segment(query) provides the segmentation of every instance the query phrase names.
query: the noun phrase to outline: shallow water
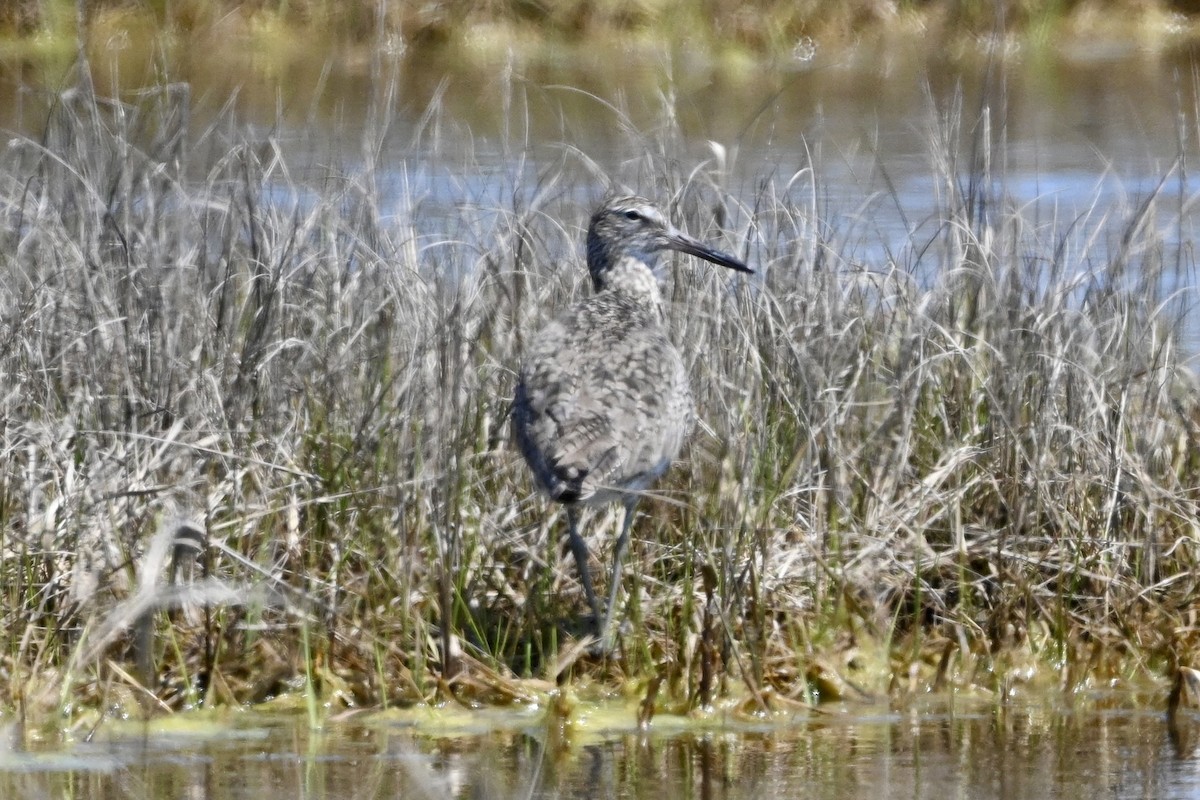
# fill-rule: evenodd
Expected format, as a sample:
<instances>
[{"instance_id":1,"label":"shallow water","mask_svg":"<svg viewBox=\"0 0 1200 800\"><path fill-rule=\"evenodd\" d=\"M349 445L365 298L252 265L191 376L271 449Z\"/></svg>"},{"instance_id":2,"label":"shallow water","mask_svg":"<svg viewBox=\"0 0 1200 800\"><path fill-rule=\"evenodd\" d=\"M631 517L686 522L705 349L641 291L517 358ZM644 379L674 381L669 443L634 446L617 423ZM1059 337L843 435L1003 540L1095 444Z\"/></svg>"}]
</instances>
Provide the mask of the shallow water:
<instances>
[{"instance_id":1,"label":"shallow water","mask_svg":"<svg viewBox=\"0 0 1200 800\"><path fill-rule=\"evenodd\" d=\"M314 170L362 158L363 149L381 145L384 180L404 180L407 190L445 201L504 200L507 184L492 177L522 171L531 176L552 165L586 172L588 159L622 180L647 179L645 157L667 133L674 155L721 173L732 188L751 192L767 176L782 182L808 169L815 173L831 227L844 226L866 257L877 257L934 218L941 191L930 162L945 155L935 139L950 135L962 163L950 171L965 178L973 131L987 129L997 194L1068 219L1111 201L1191 192L1186 163L1177 169L1176 158L1196 158L1197 47L1183 44L1148 49L1139 42L1093 43L1088 47L1009 46L1005 59L989 58L988 44L951 58L935 44L907 38L891 46L826 49L814 41L796 49L806 57L728 68L683 50L645 48L595 53L584 47L524 55L500 48L409 54L372 63L368 54L335 51L263 58L234 38L164 55L151 44L127 41L92 61L97 91L133 98L138 89L167 82L187 82L197 129L229 102L250 130L272 135L294 161L311 161ZM70 80L70 64L0 61L0 128L35 133L45 124L48 99ZM385 119L387 134L381 141L361 138L364 130L380 131ZM297 158L294 146L308 151L309 159ZM392 104L380 102L386 92L394 92Z\"/></svg>"},{"instance_id":2,"label":"shallow water","mask_svg":"<svg viewBox=\"0 0 1200 800\"><path fill-rule=\"evenodd\" d=\"M497 710L459 715L448 724L436 711L366 714L311 730L303 717L236 713L221 722L175 719L140 725L126 722L101 725L86 742L7 751L0 754L0 798L193 798L197 799L433 797L442 798L727 798L800 797L823 798L1035 798L1186 798L1200 796L1200 753L1196 752L1194 722L1172 739L1164 714L1139 707L1131 699L1074 709L1034 705L902 711L882 709L839 709L772 721L657 718L644 734L618 722L619 713L601 724L583 714L570 726L550 722L535 710Z\"/></svg>"},{"instance_id":3,"label":"shallow water","mask_svg":"<svg viewBox=\"0 0 1200 800\"><path fill-rule=\"evenodd\" d=\"M910 271L920 279L954 264L929 250L945 226L955 190L965 191L984 160L992 180L975 196L991 209L1020 209L1027 230L1040 244L1027 258L1036 265L1063 244L1067 263L1095 270L1122 248L1132 219L1152 195L1150 253L1156 289L1182 321L1193 352L1200 341L1195 286L1192 162L1198 158L1196 48L1164 38L1148 48L1138 41L1009 47L1004 59L989 58L988 43L951 57L935 44L909 39L888 47L825 48L821 42L798 42L796 58L730 68L678 47L598 52L580 47L521 54L488 41L452 52L409 52L380 60L335 51L263 56L236 37L162 55L149 45L117 37L110 52L96 53L93 63L98 91L121 94L164 80L188 83L197 132L229 101L253 137L270 135L289 162L288 178L301 184L352 173L368 152L377 155L385 216L405 217L412 203L428 208L503 210L545 188L548 175L566 176L554 187L588 205L605 190L603 175L653 194L665 160L675 160L683 173L702 168L750 205L766 181L801 188L818 218L810 221L830 250L849 264ZM30 132L39 130L46 120L46 100L70 75L66 64L0 63L0 127Z\"/></svg>"}]
</instances>

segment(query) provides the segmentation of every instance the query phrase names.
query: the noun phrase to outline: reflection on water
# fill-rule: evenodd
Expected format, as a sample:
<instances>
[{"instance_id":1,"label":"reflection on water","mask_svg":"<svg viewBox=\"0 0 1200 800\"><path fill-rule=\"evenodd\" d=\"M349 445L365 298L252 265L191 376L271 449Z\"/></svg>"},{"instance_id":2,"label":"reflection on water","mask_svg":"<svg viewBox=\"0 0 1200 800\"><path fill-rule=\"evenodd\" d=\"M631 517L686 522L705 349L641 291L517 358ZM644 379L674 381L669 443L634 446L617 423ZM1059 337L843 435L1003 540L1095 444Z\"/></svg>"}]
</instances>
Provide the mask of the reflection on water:
<instances>
[{"instance_id":1,"label":"reflection on water","mask_svg":"<svg viewBox=\"0 0 1200 800\"><path fill-rule=\"evenodd\" d=\"M514 55L467 59L460 53L418 51L383 61L333 51L293 54L291 62L267 58L236 40L175 49L168 58L149 43L125 42L120 50L92 57L97 91L133 97L133 90L171 80L191 84L199 121L229 103L249 122L283 140L302 138L329 157L329 142L351 157L360 156L364 143L359 134L382 115L387 121L384 160L420 159L433 153L454 164L527 159L543 164L562 158L564 147L574 148L610 171L636 165L655 133L668 127L678 132L685 151L698 161L713 159L709 140L726 147L727 167L748 180L770 174L782 180L817 163L829 169L820 177L830 188L856 186L860 200L871 192L896 190L902 203L930 200L928 180L932 141L957 117L964 142L979 123L981 106L990 106L986 125L993 141L1005 144L992 170L1009 176L1019 202L1044 193L1062 201L1090 201L1096 186L1110 176L1132 195L1151 189L1196 142L1196 59L1193 50L1148 51L1133 46L1072 55L1048 48L1017 50L1001 63L990 62L985 51L951 60L933 44L907 41L880 51L863 49L817 50L811 60L769 63L730 72L686 52L592 52L585 48L527 59ZM32 132L41 128L52 91L69 84L70 65L0 62L0 128ZM909 218L921 219L919 202Z\"/></svg>"},{"instance_id":2,"label":"reflection on water","mask_svg":"<svg viewBox=\"0 0 1200 800\"><path fill-rule=\"evenodd\" d=\"M644 734L623 730L563 733L509 711L506 728L481 719L490 732L464 730L436 735L389 717L360 717L311 733L302 719L248 717L220 731L182 733L161 729L139 735L100 730L91 742L42 752L8 752L0 755L0 797L185 798L212 800L277 797L596 798L892 798L1188 798L1200 795L1200 755L1182 740L1170 737L1164 714L1146 710L1054 710L1014 707L962 713L828 713L769 728L742 722L706 732L668 732L661 724Z\"/></svg>"},{"instance_id":3,"label":"reflection on water","mask_svg":"<svg viewBox=\"0 0 1200 800\"><path fill-rule=\"evenodd\" d=\"M813 224L829 247L852 263L911 271L946 269L947 263L926 256L963 191L984 164L991 179L978 196L991 209L1019 209L1026 227L1050 239L1075 237L1080 253L1067 248L1068 261L1086 268L1114 257L1146 198L1159 197L1148 214L1171 267L1158 289L1185 310L1195 306L1190 243L1195 237L1189 164L1197 158L1196 56L1190 48L1149 50L1131 44L1065 53L1050 46L1014 50L1003 62L990 62L986 49L949 58L932 43L826 50L816 41L813 58L725 70L687 50L594 52L584 47L526 57L497 48L489 55L414 50L381 59L330 51L265 56L236 39L174 49L169 56L135 41L92 57L99 91L123 92L165 80L190 83L196 129L229 102L255 138L270 135L288 161L288 177L316 182L353 169L365 158L378 159L382 193L431 205L507 208L517 186L540 186L539 176L571 172L566 187L597 187L582 203L590 206L608 177L648 191L666 158L684 160L683 173L703 165L749 206L766 181L804 187L820 217ZM0 64L0 127L35 132L46 121L46 92L66 84L68 65ZM668 153L656 150L664 138L672 143Z\"/></svg>"}]
</instances>

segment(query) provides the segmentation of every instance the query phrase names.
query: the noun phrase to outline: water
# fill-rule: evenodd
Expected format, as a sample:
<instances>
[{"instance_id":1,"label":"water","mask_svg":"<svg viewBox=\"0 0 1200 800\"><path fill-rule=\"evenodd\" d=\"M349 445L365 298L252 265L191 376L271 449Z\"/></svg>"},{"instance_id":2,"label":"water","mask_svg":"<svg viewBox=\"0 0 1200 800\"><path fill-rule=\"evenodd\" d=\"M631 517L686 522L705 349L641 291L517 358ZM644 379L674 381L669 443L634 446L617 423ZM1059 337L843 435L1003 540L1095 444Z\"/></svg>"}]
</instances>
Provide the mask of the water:
<instances>
[{"instance_id":1,"label":"water","mask_svg":"<svg viewBox=\"0 0 1200 800\"><path fill-rule=\"evenodd\" d=\"M800 715L790 721L656 719L644 734L631 729L632 712L620 724L602 725L581 721L575 729L550 723L532 710L495 710L460 716L449 725L433 711L367 714L310 730L303 717L234 713L225 722L108 723L97 728L89 742L0 754L0 796L14 800L48 797L201 799L433 797L442 798L766 798L1001 798L1005 800L1188 798L1200 795L1200 757L1192 742L1171 738L1163 713L1132 704L1110 702L1071 711L1053 703L944 710L837 709Z\"/></svg>"},{"instance_id":2,"label":"water","mask_svg":"<svg viewBox=\"0 0 1200 800\"><path fill-rule=\"evenodd\" d=\"M363 134L385 91L395 91L380 152L388 179L429 190L436 199L488 199L495 174L522 171L529 177L555 163L586 172L585 158L624 179L645 175L645 150L665 128L677 131L679 150L690 163L723 171L731 187L749 190L766 175L782 181L809 168L817 173L832 224L869 208L872 219L862 234L872 257L936 214L938 187L930 175L936 139L948 134L947 118L958 118L959 176L965 180L971 136L986 114L997 191L1023 206L1035 201L1067 218L1116 200L1141 198L1160 185L1163 195L1193 194L1186 161L1196 159L1196 52L1192 45L1149 49L1135 43L1080 48L1014 48L1002 62L990 59L986 44L950 59L937 43L905 41L890 47L825 50L818 43L797 50L812 56L727 71L685 50L637 50L615 57L581 48L532 56L500 52L472 56L418 52L373 67L367 55L320 51L285 64L261 58L234 39L224 53L181 48L167 61L146 43L124 41L94 58L97 90L131 97L133 90L165 79L190 83L199 124L230 101L252 130L275 137L293 159L318 169L363 158ZM68 82L69 66L0 63L0 128L33 132L46 121L45 92ZM308 149L310 159L296 158L295 147ZM452 176L430 164L461 169Z\"/></svg>"},{"instance_id":3,"label":"water","mask_svg":"<svg viewBox=\"0 0 1200 800\"><path fill-rule=\"evenodd\" d=\"M208 42L202 58L189 47L167 57L144 43L118 38L92 57L98 91L132 97L133 90L165 79L190 83L197 131L229 101L254 137L272 136L289 162L289 179L315 182L352 171L366 158L379 158L378 183L396 218L407 214L402 199L443 206L511 207L514 186L537 187L539 174L567 174L560 191L584 192L579 201L590 205L604 189L602 174L644 190L663 165L653 157L664 137L684 172L703 168L748 202L766 179L801 186L816 199L821 228L838 251L853 263L939 270L946 265L923 256L946 216L955 185L964 189L982 155L971 142L990 141L987 197L992 206L1016 208L1049 238L1067 229L1095 260L1108 260L1120 245L1123 226L1149 196L1159 197L1150 221L1169 251L1183 242L1186 257L1172 267L1163 292L1195 290L1189 243L1195 234L1190 205L1196 194L1189 166L1198 157L1196 50L1185 44L1091 43L1089 47L1011 46L1002 61L989 56L989 43L948 56L941 44L906 41L887 47L824 49L818 41L796 47L800 57L726 70L683 48L633 49L618 56L581 47L526 55L484 46L452 53L411 51L373 63L370 54L287 50L271 61L238 41ZM47 114L43 91L68 83L66 65L0 64L0 128L39 131Z\"/></svg>"}]
</instances>

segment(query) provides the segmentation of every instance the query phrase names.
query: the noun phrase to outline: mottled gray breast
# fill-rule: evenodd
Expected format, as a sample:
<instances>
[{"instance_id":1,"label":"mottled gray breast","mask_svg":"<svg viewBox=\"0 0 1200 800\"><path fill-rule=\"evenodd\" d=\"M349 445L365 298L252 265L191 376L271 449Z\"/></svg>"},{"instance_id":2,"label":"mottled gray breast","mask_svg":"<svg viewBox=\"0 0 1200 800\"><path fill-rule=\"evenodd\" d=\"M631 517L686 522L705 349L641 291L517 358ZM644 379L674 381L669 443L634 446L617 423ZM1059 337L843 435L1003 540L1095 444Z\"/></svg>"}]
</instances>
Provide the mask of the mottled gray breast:
<instances>
[{"instance_id":1,"label":"mottled gray breast","mask_svg":"<svg viewBox=\"0 0 1200 800\"><path fill-rule=\"evenodd\" d=\"M578 303L543 330L533 342L520 375L513 416L518 444L542 487L552 498L566 502L604 502L623 492L641 490L664 471L679 452L694 423L693 404L682 359L665 335L657 306L619 292L603 292Z\"/></svg>"}]
</instances>

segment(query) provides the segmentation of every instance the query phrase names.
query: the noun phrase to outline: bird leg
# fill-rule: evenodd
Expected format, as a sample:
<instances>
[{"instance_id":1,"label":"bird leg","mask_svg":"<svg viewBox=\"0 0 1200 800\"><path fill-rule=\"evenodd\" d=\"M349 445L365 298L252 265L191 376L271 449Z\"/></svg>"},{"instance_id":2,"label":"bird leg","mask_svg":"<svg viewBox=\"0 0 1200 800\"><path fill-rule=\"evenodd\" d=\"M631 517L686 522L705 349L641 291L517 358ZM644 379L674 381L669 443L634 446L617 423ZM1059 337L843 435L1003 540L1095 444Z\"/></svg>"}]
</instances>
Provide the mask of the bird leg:
<instances>
[{"instance_id":1,"label":"bird leg","mask_svg":"<svg viewBox=\"0 0 1200 800\"><path fill-rule=\"evenodd\" d=\"M624 515L621 532L614 547L612 572L610 578L608 602L603 622L597 632L602 650L605 654L611 651L613 643L610 633L610 627L616 604L617 596L621 583L621 571L622 561L629 542L629 535L634 515L634 510L637 500L636 495L629 494L624 501Z\"/></svg>"},{"instance_id":2,"label":"bird leg","mask_svg":"<svg viewBox=\"0 0 1200 800\"><path fill-rule=\"evenodd\" d=\"M578 512L575 506L568 504L566 510L569 529L569 538L570 546L576 562L587 600L593 614L593 626L599 626L601 617L599 607L593 587L588 566L589 554L587 544L580 534L578 526Z\"/></svg>"}]
</instances>

